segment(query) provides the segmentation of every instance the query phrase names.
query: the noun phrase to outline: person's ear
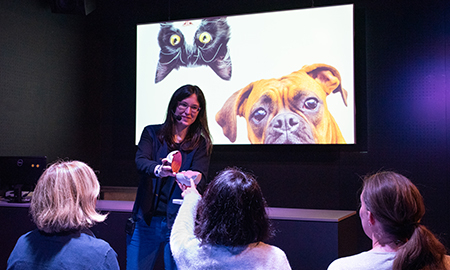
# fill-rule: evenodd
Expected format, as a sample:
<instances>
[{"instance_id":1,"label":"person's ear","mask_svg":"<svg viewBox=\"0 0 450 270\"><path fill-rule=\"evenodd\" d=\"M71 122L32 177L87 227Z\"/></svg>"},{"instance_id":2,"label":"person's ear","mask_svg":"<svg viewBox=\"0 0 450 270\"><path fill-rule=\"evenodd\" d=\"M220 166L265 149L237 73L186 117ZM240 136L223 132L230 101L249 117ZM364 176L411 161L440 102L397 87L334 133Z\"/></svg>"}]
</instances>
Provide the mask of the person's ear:
<instances>
[{"instance_id":1,"label":"person's ear","mask_svg":"<svg viewBox=\"0 0 450 270\"><path fill-rule=\"evenodd\" d=\"M368 221L370 226L373 226L375 223L375 218L371 212L369 210L368 212Z\"/></svg>"}]
</instances>

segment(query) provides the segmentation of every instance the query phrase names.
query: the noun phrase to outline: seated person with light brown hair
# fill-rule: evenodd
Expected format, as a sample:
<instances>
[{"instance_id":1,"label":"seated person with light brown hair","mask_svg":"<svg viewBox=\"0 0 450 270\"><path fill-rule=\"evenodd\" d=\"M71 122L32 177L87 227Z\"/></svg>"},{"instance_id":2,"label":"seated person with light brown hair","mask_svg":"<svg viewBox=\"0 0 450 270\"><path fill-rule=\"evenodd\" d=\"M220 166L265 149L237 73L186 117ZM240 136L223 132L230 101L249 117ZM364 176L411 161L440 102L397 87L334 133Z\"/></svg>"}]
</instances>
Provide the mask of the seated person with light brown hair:
<instances>
[{"instance_id":1,"label":"seated person with light brown hair","mask_svg":"<svg viewBox=\"0 0 450 270\"><path fill-rule=\"evenodd\" d=\"M425 212L425 208L422 196L416 186L404 176L394 172L387 171L368 176L364 179L361 197L361 207L359 213L364 232L372 241L372 249L355 255L338 259L331 263L327 270L354 270L358 269L395 270L438 270L450 269L450 263L449 256L446 256L446 247L420 222Z\"/></svg>"},{"instance_id":2,"label":"seated person with light brown hair","mask_svg":"<svg viewBox=\"0 0 450 270\"><path fill-rule=\"evenodd\" d=\"M119 269L116 253L107 242L96 238L88 228L92 227L95 223L104 221L107 215L100 214L96 210L96 203L100 190L100 186L94 171L86 164L79 161L58 161L46 169L38 181L31 200L30 213L37 228L21 236L17 242L7 262L8 269Z\"/></svg>"},{"instance_id":3,"label":"seated person with light brown hair","mask_svg":"<svg viewBox=\"0 0 450 270\"><path fill-rule=\"evenodd\" d=\"M280 248L264 243L273 233L265 207L266 203L261 190L255 178L250 174L236 168L227 168L218 174L214 180L209 184L202 198L198 192L192 179L190 188L180 184L184 199L175 221L170 238L170 247L179 270L204 270L215 269L234 270L232 269L290 270L291 268L285 254Z\"/></svg>"}]
</instances>

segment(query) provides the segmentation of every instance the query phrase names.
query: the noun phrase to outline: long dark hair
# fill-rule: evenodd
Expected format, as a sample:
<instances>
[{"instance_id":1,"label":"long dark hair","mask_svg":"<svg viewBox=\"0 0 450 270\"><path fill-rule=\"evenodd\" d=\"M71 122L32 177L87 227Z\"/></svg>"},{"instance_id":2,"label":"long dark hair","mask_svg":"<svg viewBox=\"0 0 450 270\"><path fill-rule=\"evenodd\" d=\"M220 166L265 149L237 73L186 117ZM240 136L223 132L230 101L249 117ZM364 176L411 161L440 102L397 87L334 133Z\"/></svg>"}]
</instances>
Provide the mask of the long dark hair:
<instances>
[{"instance_id":1,"label":"long dark hair","mask_svg":"<svg viewBox=\"0 0 450 270\"><path fill-rule=\"evenodd\" d=\"M397 251L393 266L393 270L408 269L445 269L445 259L446 249L433 234L423 225L420 222L425 212L425 208L422 196L417 188L409 179L402 175L391 171L384 171L369 176L364 179L362 198L367 208L382 225L384 232L391 236L397 243L401 245Z\"/></svg>"},{"instance_id":2,"label":"long dark hair","mask_svg":"<svg viewBox=\"0 0 450 270\"><path fill-rule=\"evenodd\" d=\"M261 190L254 176L234 167L225 169L218 174L215 178L208 186L198 207L194 234L201 240L202 244L222 245L234 247L243 246L253 243L268 240L274 233L265 209L266 203Z\"/></svg>"},{"instance_id":3,"label":"long dark hair","mask_svg":"<svg viewBox=\"0 0 450 270\"><path fill-rule=\"evenodd\" d=\"M198 147L201 141L202 135L206 141L208 154L211 154L212 150L212 142L207 121L206 106L206 101L203 92L198 86L190 85L184 85L177 89L173 94L169 103L166 114L166 119L162 126L161 130L158 137L161 142L166 141L171 149L175 149L175 143L173 138L174 132L175 114L174 114L179 102L187 98L193 94L195 94L199 103L200 110L194 123L189 128L186 136L181 144L181 149L187 151L193 150L194 148Z\"/></svg>"}]
</instances>

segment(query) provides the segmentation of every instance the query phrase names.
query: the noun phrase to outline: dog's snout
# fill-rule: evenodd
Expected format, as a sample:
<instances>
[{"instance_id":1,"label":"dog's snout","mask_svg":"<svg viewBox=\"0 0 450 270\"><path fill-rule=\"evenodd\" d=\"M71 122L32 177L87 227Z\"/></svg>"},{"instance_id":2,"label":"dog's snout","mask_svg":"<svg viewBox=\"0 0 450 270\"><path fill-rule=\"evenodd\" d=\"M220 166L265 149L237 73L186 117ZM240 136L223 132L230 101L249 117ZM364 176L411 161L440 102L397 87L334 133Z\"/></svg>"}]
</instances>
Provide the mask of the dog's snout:
<instances>
[{"instance_id":1,"label":"dog's snout","mask_svg":"<svg viewBox=\"0 0 450 270\"><path fill-rule=\"evenodd\" d=\"M264 140L264 143L277 144L306 144L315 143L314 136L310 125L308 121L299 115L292 113L282 113L274 117L270 123L268 127L268 131Z\"/></svg>"},{"instance_id":2,"label":"dog's snout","mask_svg":"<svg viewBox=\"0 0 450 270\"><path fill-rule=\"evenodd\" d=\"M298 115L293 114L289 113L290 114L283 114L279 115L272 120L273 126L273 128L282 130L283 131L287 131L291 129L296 127L299 124Z\"/></svg>"}]
</instances>

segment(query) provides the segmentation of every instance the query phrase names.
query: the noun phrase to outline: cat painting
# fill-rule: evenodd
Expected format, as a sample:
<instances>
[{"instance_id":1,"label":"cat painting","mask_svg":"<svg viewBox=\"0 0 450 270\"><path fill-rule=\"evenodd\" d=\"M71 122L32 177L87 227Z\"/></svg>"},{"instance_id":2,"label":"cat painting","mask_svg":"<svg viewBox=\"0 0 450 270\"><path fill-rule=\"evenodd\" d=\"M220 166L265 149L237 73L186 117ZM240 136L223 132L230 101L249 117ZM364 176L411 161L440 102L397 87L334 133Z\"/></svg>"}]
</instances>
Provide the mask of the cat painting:
<instances>
[{"instance_id":1,"label":"cat painting","mask_svg":"<svg viewBox=\"0 0 450 270\"><path fill-rule=\"evenodd\" d=\"M177 27L171 22L161 23L158 37L158 41L160 48L160 53L156 71L155 84L161 81L173 70L182 67L209 66L222 80L230 80L232 64L227 44L230 38L230 28L225 17L216 17L216 18L201 19L199 26L197 27L190 21L183 22L181 26ZM188 37L187 33L191 28L194 34L192 40Z\"/></svg>"}]
</instances>

